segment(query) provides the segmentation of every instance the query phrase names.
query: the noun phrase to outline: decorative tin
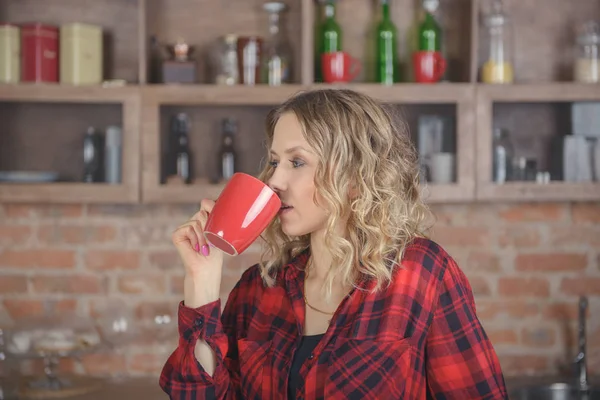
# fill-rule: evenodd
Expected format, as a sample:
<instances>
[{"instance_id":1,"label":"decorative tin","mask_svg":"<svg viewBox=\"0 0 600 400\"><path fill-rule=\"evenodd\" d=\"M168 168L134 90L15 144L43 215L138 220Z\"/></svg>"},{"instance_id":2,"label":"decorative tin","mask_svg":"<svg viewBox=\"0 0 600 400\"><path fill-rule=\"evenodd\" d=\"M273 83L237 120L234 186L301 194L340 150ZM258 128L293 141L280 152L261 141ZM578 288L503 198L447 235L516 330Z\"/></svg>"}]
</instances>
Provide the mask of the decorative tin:
<instances>
[{"instance_id":1,"label":"decorative tin","mask_svg":"<svg viewBox=\"0 0 600 400\"><path fill-rule=\"evenodd\" d=\"M21 24L21 82L58 82L58 66L59 36L58 27L39 23Z\"/></svg>"},{"instance_id":2,"label":"decorative tin","mask_svg":"<svg viewBox=\"0 0 600 400\"><path fill-rule=\"evenodd\" d=\"M85 85L102 84L103 76L103 51L102 28L94 25L79 23L63 24L60 29L60 80L62 84Z\"/></svg>"},{"instance_id":3,"label":"decorative tin","mask_svg":"<svg viewBox=\"0 0 600 400\"><path fill-rule=\"evenodd\" d=\"M20 83L20 32L18 26L9 24L0 24L0 83Z\"/></svg>"}]
</instances>

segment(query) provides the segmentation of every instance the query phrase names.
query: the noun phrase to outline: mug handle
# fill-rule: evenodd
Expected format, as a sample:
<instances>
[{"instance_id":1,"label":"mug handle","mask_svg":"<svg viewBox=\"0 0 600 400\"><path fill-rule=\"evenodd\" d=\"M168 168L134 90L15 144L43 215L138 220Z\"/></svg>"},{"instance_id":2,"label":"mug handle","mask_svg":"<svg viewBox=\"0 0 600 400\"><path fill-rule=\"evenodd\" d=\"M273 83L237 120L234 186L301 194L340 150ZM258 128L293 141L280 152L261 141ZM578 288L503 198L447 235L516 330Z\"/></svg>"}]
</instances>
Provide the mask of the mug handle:
<instances>
[{"instance_id":1,"label":"mug handle","mask_svg":"<svg viewBox=\"0 0 600 400\"><path fill-rule=\"evenodd\" d=\"M349 71L350 79L350 81L352 81L360 74L362 67L360 60L356 58L352 57L350 57L351 63Z\"/></svg>"},{"instance_id":2,"label":"mug handle","mask_svg":"<svg viewBox=\"0 0 600 400\"><path fill-rule=\"evenodd\" d=\"M435 80L438 81L442 77L446 70L447 64L445 59L440 52L436 52L435 54L434 69Z\"/></svg>"}]
</instances>

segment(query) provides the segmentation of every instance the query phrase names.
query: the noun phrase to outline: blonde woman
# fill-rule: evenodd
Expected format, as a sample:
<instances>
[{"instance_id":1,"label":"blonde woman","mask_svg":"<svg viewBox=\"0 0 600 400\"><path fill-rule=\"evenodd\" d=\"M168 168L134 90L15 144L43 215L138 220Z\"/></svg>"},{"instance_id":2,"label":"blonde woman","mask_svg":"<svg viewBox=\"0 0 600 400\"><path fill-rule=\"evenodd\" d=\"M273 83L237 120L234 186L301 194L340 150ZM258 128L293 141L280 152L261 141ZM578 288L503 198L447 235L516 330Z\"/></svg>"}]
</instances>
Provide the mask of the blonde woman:
<instances>
[{"instance_id":1,"label":"blonde woman","mask_svg":"<svg viewBox=\"0 0 600 400\"><path fill-rule=\"evenodd\" d=\"M250 267L236 284L221 314L219 292L224 254L208 246L201 232L214 203L204 199L200 211L175 231L172 238L185 266L184 300L179 306L179 345L164 367L159 384L172 399L184 400L199 399L460 399L507 399L502 371L493 348L477 318L470 284L453 259L437 244L425 237L423 225L428 211L419 198L417 157L407 133L392 123L392 117L375 100L350 90L330 90L304 91L269 113L266 126L270 160L260 175L280 197L284 207L263 235L268 247L260 264Z\"/></svg>"}]
</instances>

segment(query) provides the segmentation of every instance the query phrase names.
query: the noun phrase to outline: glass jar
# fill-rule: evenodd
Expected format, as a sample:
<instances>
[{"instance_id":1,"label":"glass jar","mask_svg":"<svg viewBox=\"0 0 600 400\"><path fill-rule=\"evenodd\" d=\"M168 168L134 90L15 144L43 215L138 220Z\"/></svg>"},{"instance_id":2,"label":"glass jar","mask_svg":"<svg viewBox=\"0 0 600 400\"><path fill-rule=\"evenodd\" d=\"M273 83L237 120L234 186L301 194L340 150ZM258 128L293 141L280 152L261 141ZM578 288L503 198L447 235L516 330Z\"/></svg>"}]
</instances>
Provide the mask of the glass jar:
<instances>
[{"instance_id":1,"label":"glass jar","mask_svg":"<svg viewBox=\"0 0 600 400\"><path fill-rule=\"evenodd\" d=\"M227 34L220 38L215 47L213 56L214 82L219 85L235 85L239 83L237 44L238 38L236 34Z\"/></svg>"},{"instance_id":2,"label":"glass jar","mask_svg":"<svg viewBox=\"0 0 600 400\"><path fill-rule=\"evenodd\" d=\"M513 28L509 16L505 13L502 0L492 0L491 12L483 17L483 43L488 43L489 48L485 57L486 57L481 69L481 78L482 82L487 83L498 84L513 83L514 79L513 56L512 57L513 45Z\"/></svg>"},{"instance_id":3,"label":"glass jar","mask_svg":"<svg viewBox=\"0 0 600 400\"><path fill-rule=\"evenodd\" d=\"M575 65L574 70L574 75L575 81L583 83L600 83L600 23L597 21L588 21L579 27L576 43L577 44Z\"/></svg>"},{"instance_id":4,"label":"glass jar","mask_svg":"<svg viewBox=\"0 0 600 400\"><path fill-rule=\"evenodd\" d=\"M282 2L273 1L264 4L263 9L269 14L269 26L268 28L269 34L264 44L263 52L261 60L261 82L272 86L276 86L285 83L290 83L291 79L291 73L292 57L290 45L286 39L284 33L281 29L281 13L288 7Z\"/></svg>"}]
</instances>

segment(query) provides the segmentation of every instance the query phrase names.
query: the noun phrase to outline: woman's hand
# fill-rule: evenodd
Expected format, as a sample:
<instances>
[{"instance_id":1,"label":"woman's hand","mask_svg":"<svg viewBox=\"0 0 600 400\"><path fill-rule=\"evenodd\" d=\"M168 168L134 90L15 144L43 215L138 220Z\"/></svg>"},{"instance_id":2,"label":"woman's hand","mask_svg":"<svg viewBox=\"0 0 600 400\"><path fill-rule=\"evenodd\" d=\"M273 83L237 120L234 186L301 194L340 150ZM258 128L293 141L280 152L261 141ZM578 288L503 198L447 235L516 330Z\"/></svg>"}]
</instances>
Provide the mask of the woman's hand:
<instances>
[{"instance_id":1,"label":"woman's hand","mask_svg":"<svg viewBox=\"0 0 600 400\"><path fill-rule=\"evenodd\" d=\"M203 234L207 219L215 204L212 200L204 199L201 203L201 208L191 219L177 228L172 235L172 240L184 265L185 271L184 289L186 306L195 308L218 299L221 280L223 260L223 252L209 245L206 241Z\"/></svg>"}]
</instances>

